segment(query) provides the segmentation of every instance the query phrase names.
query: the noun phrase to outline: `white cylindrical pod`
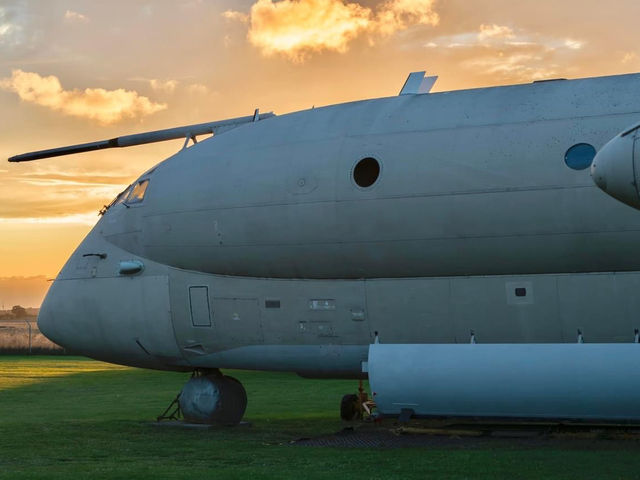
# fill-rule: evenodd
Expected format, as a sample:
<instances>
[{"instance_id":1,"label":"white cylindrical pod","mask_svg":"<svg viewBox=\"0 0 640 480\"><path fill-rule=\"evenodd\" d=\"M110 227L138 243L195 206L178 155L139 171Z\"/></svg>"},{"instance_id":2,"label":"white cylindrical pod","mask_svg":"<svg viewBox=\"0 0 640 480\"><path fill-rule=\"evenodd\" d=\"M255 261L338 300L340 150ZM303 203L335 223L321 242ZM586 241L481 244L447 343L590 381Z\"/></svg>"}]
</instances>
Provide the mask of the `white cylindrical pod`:
<instances>
[{"instance_id":1,"label":"white cylindrical pod","mask_svg":"<svg viewBox=\"0 0 640 480\"><path fill-rule=\"evenodd\" d=\"M638 153L634 154L634 146L637 151L637 133L632 129L615 137L602 147L595 157L591 167L591 175L596 185L605 192L620 201L636 209L640 209L640 198L637 183L637 168L640 161L637 157Z\"/></svg>"},{"instance_id":2,"label":"white cylindrical pod","mask_svg":"<svg viewBox=\"0 0 640 480\"><path fill-rule=\"evenodd\" d=\"M403 409L412 410L414 416L463 416L482 417L635 421L640 420L640 344L372 344L369 349L368 368L370 386L379 412L386 416L398 416Z\"/></svg>"}]
</instances>

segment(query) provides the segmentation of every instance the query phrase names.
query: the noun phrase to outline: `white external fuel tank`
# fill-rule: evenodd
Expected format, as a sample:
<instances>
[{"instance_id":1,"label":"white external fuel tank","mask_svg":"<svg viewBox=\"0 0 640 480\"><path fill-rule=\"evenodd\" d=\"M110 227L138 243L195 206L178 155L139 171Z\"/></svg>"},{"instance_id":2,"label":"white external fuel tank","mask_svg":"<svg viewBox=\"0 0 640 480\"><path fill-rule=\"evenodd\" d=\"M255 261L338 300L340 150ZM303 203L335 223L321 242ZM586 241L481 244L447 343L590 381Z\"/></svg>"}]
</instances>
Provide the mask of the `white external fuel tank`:
<instances>
[{"instance_id":1,"label":"white external fuel tank","mask_svg":"<svg viewBox=\"0 0 640 480\"><path fill-rule=\"evenodd\" d=\"M605 421L640 421L640 344L374 344L369 347L368 371L371 390L379 412L384 416L398 416L404 410L416 417L435 416L594 420Z\"/></svg>"}]
</instances>

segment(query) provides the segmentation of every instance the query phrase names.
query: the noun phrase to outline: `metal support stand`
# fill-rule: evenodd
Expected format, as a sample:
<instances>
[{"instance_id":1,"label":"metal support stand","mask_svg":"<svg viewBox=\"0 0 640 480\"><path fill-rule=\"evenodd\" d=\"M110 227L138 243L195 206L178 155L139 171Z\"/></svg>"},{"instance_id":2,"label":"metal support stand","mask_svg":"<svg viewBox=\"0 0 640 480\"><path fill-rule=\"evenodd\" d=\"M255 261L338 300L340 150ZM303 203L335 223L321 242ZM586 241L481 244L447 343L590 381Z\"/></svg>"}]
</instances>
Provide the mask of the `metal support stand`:
<instances>
[{"instance_id":1,"label":"metal support stand","mask_svg":"<svg viewBox=\"0 0 640 480\"><path fill-rule=\"evenodd\" d=\"M179 420L182 415L179 404L180 392L171 403L160 416L157 417L157 421L168 420Z\"/></svg>"}]
</instances>

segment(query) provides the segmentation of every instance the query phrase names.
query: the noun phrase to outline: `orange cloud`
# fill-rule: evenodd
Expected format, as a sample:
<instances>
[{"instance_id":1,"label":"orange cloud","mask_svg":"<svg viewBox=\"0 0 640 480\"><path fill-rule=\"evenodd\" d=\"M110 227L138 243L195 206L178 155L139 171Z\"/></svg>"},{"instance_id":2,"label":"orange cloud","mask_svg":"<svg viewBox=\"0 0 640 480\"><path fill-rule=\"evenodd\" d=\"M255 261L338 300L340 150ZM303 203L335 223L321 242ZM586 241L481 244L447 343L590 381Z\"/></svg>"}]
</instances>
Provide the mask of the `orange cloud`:
<instances>
[{"instance_id":1,"label":"orange cloud","mask_svg":"<svg viewBox=\"0 0 640 480\"><path fill-rule=\"evenodd\" d=\"M338 0L302 0L298 1L286 0L276 3L269 0L259 0L251 7L251 24L248 34L249 41L268 55L276 53L284 54L293 60L300 61L311 51L332 50L344 53L347 49L347 44L368 27L371 21L371 10L356 3L345 4Z\"/></svg>"},{"instance_id":2,"label":"orange cloud","mask_svg":"<svg viewBox=\"0 0 640 480\"><path fill-rule=\"evenodd\" d=\"M511 39L515 37L514 30L507 26L503 26L495 24L489 25L481 24L479 28L478 39L482 41L489 39Z\"/></svg>"},{"instance_id":3,"label":"orange cloud","mask_svg":"<svg viewBox=\"0 0 640 480\"><path fill-rule=\"evenodd\" d=\"M483 71L487 74L495 75L504 78L510 78L516 81L520 80L529 81L545 79L551 78L557 75L558 64L552 63L548 55L544 55L539 52L515 52L506 54L502 52L495 55L485 55L462 62L462 65L470 69Z\"/></svg>"},{"instance_id":4,"label":"orange cloud","mask_svg":"<svg viewBox=\"0 0 640 480\"><path fill-rule=\"evenodd\" d=\"M577 40L564 37L556 37L538 32L530 32L520 28L497 24L481 24L478 29L434 38L423 44L425 48L436 49L434 55L446 57L448 62L454 63L462 69L472 71L476 78L485 77L492 84L548 79L560 75L567 75L567 65L575 64L576 60L586 44L586 40Z\"/></svg>"},{"instance_id":5,"label":"orange cloud","mask_svg":"<svg viewBox=\"0 0 640 480\"><path fill-rule=\"evenodd\" d=\"M377 13L377 17L371 26L373 31L378 31L383 34L390 35L399 30L403 30L412 25L421 24L436 26L439 22L439 15L433 10L434 0L389 0L380 7Z\"/></svg>"},{"instance_id":6,"label":"orange cloud","mask_svg":"<svg viewBox=\"0 0 640 480\"><path fill-rule=\"evenodd\" d=\"M103 205L107 204L134 179L135 175L89 170L44 171L38 170L0 176L0 224L9 221L24 223L79 223L93 225L97 220L98 209Z\"/></svg>"},{"instance_id":7,"label":"orange cloud","mask_svg":"<svg viewBox=\"0 0 640 480\"><path fill-rule=\"evenodd\" d=\"M258 0L252 6L248 17L241 12L227 11L222 14L226 18L249 22L248 40L266 55L281 54L294 61L302 61L311 53L327 50L345 53L351 41L363 34L376 35L390 35L411 25L420 24L437 25L440 17L433 9L434 0L389 0L381 4L375 11L358 3L346 3L342 0L283 0L276 2L269 0Z\"/></svg>"},{"instance_id":8,"label":"orange cloud","mask_svg":"<svg viewBox=\"0 0 640 480\"><path fill-rule=\"evenodd\" d=\"M134 118L152 114L167 108L166 104L152 102L146 97L140 95L136 92L122 89L112 90L107 90L100 88L89 88L82 90L64 90L58 78L54 76L43 77L36 73L13 70L10 78L0 79L0 88L17 93L22 100L40 105L73 116L95 120L103 124L115 123L125 118Z\"/></svg>"},{"instance_id":9,"label":"orange cloud","mask_svg":"<svg viewBox=\"0 0 640 480\"><path fill-rule=\"evenodd\" d=\"M238 11L237 11L228 10L224 12L223 11L222 16L229 20L238 21L243 23L247 23L249 20L249 15L246 14Z\"/></svg>"},{"instance_id":10,"label":"orange cloud","mask_svg":"<svg viewBox=\"0 0 640 480\"><path fill-rule=\"evenodd\" d=\"M124 175L97 173L90 172L84 173L79 173L36 172L32 173L27 173L18 175L16 180L27 183L41 185L45 184L50 185L85 185L89 186L102 185L121 185L125 184L131 180L131 175Z\"/></svg>"},{"instance_id":11,"label":"orange cloud","mask_svg":"<svg viewBox=\"0 0 640 480\"><path fill-rule=\"evenodd\" d=\"M209 93L209 88L203 84L195 83L187 86L186 89L189 94L196 95L205 95Z\"/></svg>"},{"instance_id":12,"label":"orange cloud","mask_svg":"<svg viewBox=\"0 0 640 480\"><path fill-rule=\"evenodd\" d=\"M179 83L177 80L165 80L165 81L157 79L150 79L149 82L151 87L154 91L158 91L166 93L174 93Z\"/></svg>"},{"instance_id":13,"label":"orange cloud","mask_svg":"<svg viewBox=\"0 0 640 480\"><path fill-rule=\"evenodd\" d=\"M92 224L96 222L98 209L104 204L108 204L123 187L122 185L105 186L99 185L78 185L62 182L55 184L49 181L40 183L23 182L23 190L19 191L15 190L11 193L0 192L0 222L10 219L46 222L51 221L66 223L75 223L79 222Z\"/></svg>"},{"instance_id":14,"label":"orange cloud","mask_svg":"<svg viewBox=\"0 0 640 480\"><path fill-rule=\"evenodd\" d=\"M584 44L584 42L577 40L568 38L570 39L565 39L564 46L570 49L577 50L578 50L582 48Z\"/></svg>"}]
</instances>

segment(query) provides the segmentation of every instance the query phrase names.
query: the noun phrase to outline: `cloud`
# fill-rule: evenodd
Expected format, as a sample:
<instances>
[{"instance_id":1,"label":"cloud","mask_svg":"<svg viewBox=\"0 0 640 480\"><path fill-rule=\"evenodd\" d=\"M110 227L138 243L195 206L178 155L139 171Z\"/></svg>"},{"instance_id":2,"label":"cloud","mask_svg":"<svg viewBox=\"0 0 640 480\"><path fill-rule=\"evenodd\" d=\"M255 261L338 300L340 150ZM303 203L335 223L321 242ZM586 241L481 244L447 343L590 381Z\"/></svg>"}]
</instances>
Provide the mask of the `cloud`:
<instances>
[{"instance_id":1,"label":"cloud","mask_svg":"<svg viewBox=\"0 0 640 480\"><path fill-rule=\"evenodd\" d=\"M425 46L431 47L438 46L444 46L448 48L462 48L491 47L495 48L502 47L535 47L544 48L550 50L560 49L571 50L580 50L585 45L584 41L575 39L565 38L550 37L534 33L530 33L521 30L517 31L508 26L495 24L481 24L477 31L473 31L435 38Z\"/></svg>"},{"instance_id":2,"label":"cloud","mask_svg":"<svg viewBox=\"0 0 640 480\"><path fill-rule=\"evenodd\" d=\"M312 51L331 50L343 53L347 51L347 44L370 26L372 11L355 3L344 3L338 0L284 0L275 4L270 0L258 0L251 8L251 23L248 35L249 41L266 55L283 54L295 61L301 61Z\"/></svg>"},{"instance_id":3,"label":"cloud","mask_svg":"<svg viewBox=\"0 0 640 480\"><path fill-rule=\"evenodd\" d=\"M13 193L13 197L0 193L0 198L3 202L0 206L0 221L19 221L29 223L82 223L91 225L96 223L98 211L101 205L108 204L122 188L112 188L108 194L105 189L71 188L61 188L59 192L45 191L40 190L35 196L33 188L29 189L29 194Z\"/></svg>"},{"instance_id":4,"label":"cloud","mask_svg":"<svg viewBox=\"0 0 640 480\"><path fill-rule=\"evenodd\" d=\"M68 173L52 172L35 172L19 175L17 178L25 183L37 185L82 185L86 186L107 185L115 185L122 186L130 181L130 175L117 175L95 172L72 172Z\"/></svg>"},{"instance_id":5,"label":"cloud","mask_svg":"<svg viewBox=\"0 0 640 480\"><path fill-rule=\"evenodd\" d=\"M146 97L140 95L136 92L122 89L112 90L106 90L102 88L87 88L83 90L64 90L58 78L54 76L43 77L36 73L13 70L10 78L0 78L0 88L17 93L20 98L24 101L37 104L68 115L95 120L103 124L115 123L123 119L140 117L152 114L167 108L166 104L152 102Z\"/></svg>"},{"instance_id":6,"label":"cloud","mask_svg":"<svg viewBox=\"0 0 640 480\"><path fill-rule=\"evenodd\" d=\"M434 0L389 0L381 4L374 10L355 2L346 2L342 0L283 0L276 2L272 0L257 0L252 6L248 16L241 12L227 11L222 14L226 18L249 23L248 40L266 56L277 54L283 55L293 61L301 62L314 52L329 51L344 53L348 50L349 43L362 35L368 35L371 43L379 36L387 36L413 25L438 25L439 15L433 10Z\"/></svg>"},{"instance_id":7,"label":"cloud","mask_svg":"<svg viewBox=\"0 0 640 480\"><path fill-rule=\"evenodd\" d=\"M65 180L25 178L12 183L10 192L6 187L0 193L0 221L17 221L29 223L74 223L95 224L97 220L97 212L101 206L109 203L129 183L116 184L94 183L82 183Z\"/></svg>"},{"instance_id":8,"label":"cloud","mask_svg":"<svg viewBox=\"0 0 640 480\"><path fill-rule=\"evenodd\" d=\"M137 173L111 172L106 170L89 168L58 169L54 167L29 166L28 171L22 173L14 172L0 177L0 222L75 224L94 225L97 220L97 213L100 207L111 202L112 199L137 177Z\"/></svg>"},{"instance_id":9,"label":"cloud","mask_svg":"<svg viewBox=\"0 0 640 480\"><path fill-rule=\"evenodd\" d=\"M185 77L182 81L174 79L163 80L157 79L152 79L141 77L132 77L128 79L132 81L148 83L155 92L166 94L192 94L202 95L210 93L210 88L201 83L187 83L191 77Z\"/></svg>"},{"instance_id":10,"label":"cloud","mask_svg":"<svg viewBox=\"0 0 640 480\"><path fill-rule=\"evenodd\" d=\"M573 63L586 43L586 41L528 31L511 26L496 24L481 24L477 29L451 35L440 36L421 43L423 48L428 48L436 55L447 57L449 62L454 62L463 69L473 71L473 75L489 77L491 83L509 83L547 79L566 73L566 65Z\"/></svg>"},{"instance_id":11,"label":"cloud","mask_svg":"<svg viewBox=\"0 0 640 480\"><path fill-rule=\"evenodd\" d=\"M234 21L238 21L242 23L247 23L249 20L249 15L242 12L230 10L229 10L222 12L222 16L227 19L230 20Z\"/></svg>"},{"instance_id":12,"label":"cloud","mask_svg":"<svg viewBox=\"0 0 640 480\"><path fill-rule=\"evenodd\" d=\"M173 93L178 85L180 83L176 80L166 80L164 81L156 79L150 79L149 82L151 87L154 91L158 91L166 93Z\"/></svg>"},{"instance_id":13,"label":"cloud","mask_svg":"<svg viewBox=\"0 0 640 480\"><path fill-rule=\"evenodd\" d=\"M634 52L625 52L622 57L621 62L621 63L626 64L638 59L638 55Z\"/></svg>"},{"instance_id":14,"label":"cloud","mask_svg":"<svg viewBox=\"0 0 640 480\"><path fill-rule=\"evenodd\" d=\"M439 22L439 15L433 10L434 0L389 0L381 6L377 12L377 16L375 20L371 25L371 30L375 33L379 32L386 35L391 35L397 31L405 29L412 25L420 24L436 26Z\"/></svg>"},{"instance_id":15,"label":"cloud","mask_svg":"<svg viewBox=\"0 0 640 480\"><path fill-rule=\"evenodd\" d=\"M64 17L66 21L70 22L74 22L85 23L89 21L88 17L80 13L74 11L68 10L65 13Z\"/></svg>"},{"instance_id":16,"label":"cloud","mask_svg":"<svg viewBox=\"0 0 640 480\"><path fill-rule=\"evenodd\" d=\"M202 84L196 83L188 85L186 89L189 94L196 95L204 95L208 93L209 93L209 91L208 87Z\"/></svg>"},{"instance_id":17,"label":"cloud","mask_svg":"<svg viewBox=\"0 0 640 480\"><path fill-rule=\"evenodd\" d=\"M19 216L0 217L0 224L4 223L14 225L20 224L23 225L71 225L83 225L92 226L96 224L99 218L97 211L92 212L72 214L66 214L55 216L29 217Z\"/></svg>"},{"instance_id":18,"label":"cloud","mask_svg":"<svg viewBox=\"0 0 640 480\"><path fill-rule=\"evenodd\" d=\"M513 29L507 26L503 26L494 24L490 25L481 24L479 28L479 32L477 36L480 42L490 39L513 39L515 36Z\"/></svg>"},{"instance_id":19,"label":"cloud","mask_svg":"<svg viewBox=\"0 0 640 480\"><path fill-rule=\"evenodd\" d=\"M22 34L23 28L12 19L16 15L12 15L10 11L5 8L0 6L0 45L15 46L19 45L22 41Z\"/></svg>"},{"instance_id":20,"label":"cloud","mask_svg":"<svg viewBox=\"0 0 640 480\"><path fill-rule=\"evenodd\" d=\"M574 50L578 50L582 48L584 44L584 42L578 40L570 39L566 39L564 42L564 46L570 49Z\"/></svg>"},{"instance_id":21,"label":"cloud","mask_svg":"<svg viewBox=\"0 0 640 480\"><path fill-rule=\"evenodd\" d=\"M558 73L556 70L557 65L550 63L548 59L541 55L534 53L516 53L508 54L500 53L497 55L489 55L478 58L471 59L463 62L463 66L476 70L480 70L487 74L500 76L506 78L517 79L531 81L551 78Z\"/></svg>"}]
</instances>

